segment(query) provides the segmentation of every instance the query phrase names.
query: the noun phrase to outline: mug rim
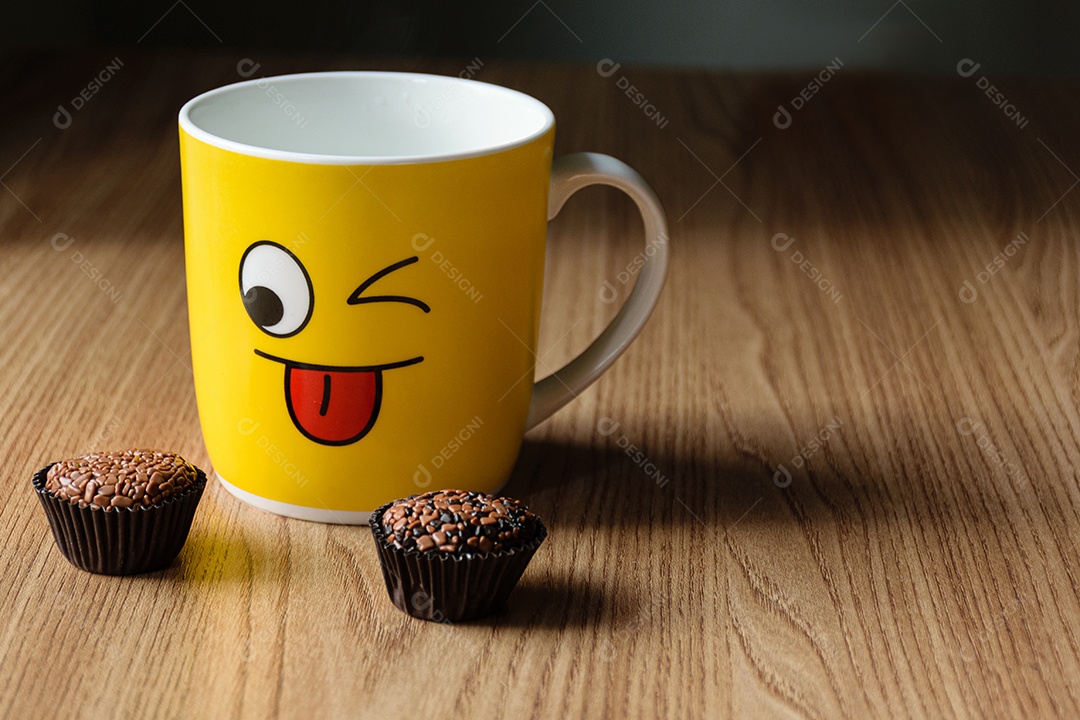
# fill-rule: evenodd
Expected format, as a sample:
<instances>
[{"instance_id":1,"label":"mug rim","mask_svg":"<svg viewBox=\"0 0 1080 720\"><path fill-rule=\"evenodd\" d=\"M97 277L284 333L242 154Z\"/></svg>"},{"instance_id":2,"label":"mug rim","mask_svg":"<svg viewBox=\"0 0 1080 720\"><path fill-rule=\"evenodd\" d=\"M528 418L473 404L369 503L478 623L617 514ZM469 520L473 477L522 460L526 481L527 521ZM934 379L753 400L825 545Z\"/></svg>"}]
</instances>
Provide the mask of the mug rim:
<instances>
[{"instance_id":1,"label":"mug rim","mask_svg":"<svg viewBox=\"0 0 1080 720\"><path fill-rule=\"evenodd\" d=\"M179 126L188 135L211 146L248 156L309 164L332 165L395 165L432 163L492 155L529 144L547 134L555 124L554 114L546 104L528 94L499 85L460 77L434 74L392 71L322 71L306 73L294 73L250 79L221 86L202 93L188 100L181 108L178 115ZM327 77L346 78L386 78L398 80L433 80L449 85L471 85L483 92L531 105L543 115L543 123L539 129L511 140L461 151L407 155L358 155L315 153L279 149L232 140L200 127L191 117L192 112L207 101L264 83L323 78Z\"/></svg>"}]
</instances>

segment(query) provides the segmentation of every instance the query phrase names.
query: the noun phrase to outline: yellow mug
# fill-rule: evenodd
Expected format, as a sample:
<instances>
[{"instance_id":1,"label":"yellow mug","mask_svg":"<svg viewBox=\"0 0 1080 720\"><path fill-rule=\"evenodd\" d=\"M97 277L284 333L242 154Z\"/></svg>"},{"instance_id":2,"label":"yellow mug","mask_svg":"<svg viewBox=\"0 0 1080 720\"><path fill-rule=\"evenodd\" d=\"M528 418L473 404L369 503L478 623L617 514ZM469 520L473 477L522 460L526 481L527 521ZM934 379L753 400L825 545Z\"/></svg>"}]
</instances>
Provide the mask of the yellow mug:
<instances>
[{"instance_id":1,"label":"yellow mug","mask_svg":"<svg viewBox=\"0 0 1080 720\"><path fill-rule=\"evenodd\" d=\"M553 159L554 117L544 103L511 89L454 77L385 72L329 72L256 79L219 88L190 100L179 113L190 334L196 394L204 440L218 479L234 496L263 510L313 521L364 524L373 508L400 496L447 487L493 492L506 483L526 432L575 397L612 364L639 332L659 298L667 268L666 218L655 194L635 171L609 156L582 152ZM634 198L644 218L647 245L628 267L639 272L633 289L613 321L586 351L559 371L533 385L541 307L547 223L573 192L592 183L616 186Z\"/></svg>"}]
</instances>

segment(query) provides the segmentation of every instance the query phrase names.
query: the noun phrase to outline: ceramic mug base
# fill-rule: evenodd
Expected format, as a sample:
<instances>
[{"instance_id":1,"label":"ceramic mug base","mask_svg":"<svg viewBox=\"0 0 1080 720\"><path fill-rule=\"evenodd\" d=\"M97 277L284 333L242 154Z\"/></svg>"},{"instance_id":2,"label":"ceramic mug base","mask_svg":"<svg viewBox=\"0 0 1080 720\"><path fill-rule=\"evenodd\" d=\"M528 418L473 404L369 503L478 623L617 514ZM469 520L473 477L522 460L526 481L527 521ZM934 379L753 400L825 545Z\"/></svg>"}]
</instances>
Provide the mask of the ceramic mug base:
<instances>
[{"instance_id":1,"label":"ceramic mug base","mask_svg":"<svg viewBox=\"0 0 1080 720\"><path fill-rule=\"evenodd\" d=\"M371 512L348 511L314 508L286 503L261 497L239 488L229 482L219 474L215 473L218 480L225 489L239 500L258 509L283 516L314 522L350 525L368 525Z\"/></svg>"},{"instance_id":2,"label":"ceramic mug base","mask_svg":"<svg viewBox=\"0 0 1080 720\"><path fill-rule=\"evenodd\" d=\"M215 471L215 475L220 483L228 492L241 501L258 509L275 514L312 522L349 525L368 525L371 512L343 511L314 508L290 504L261 497L239 488L230 483ZM508 482L508 479L490 494L498 495Z\"/></svg>"}]
</instances>

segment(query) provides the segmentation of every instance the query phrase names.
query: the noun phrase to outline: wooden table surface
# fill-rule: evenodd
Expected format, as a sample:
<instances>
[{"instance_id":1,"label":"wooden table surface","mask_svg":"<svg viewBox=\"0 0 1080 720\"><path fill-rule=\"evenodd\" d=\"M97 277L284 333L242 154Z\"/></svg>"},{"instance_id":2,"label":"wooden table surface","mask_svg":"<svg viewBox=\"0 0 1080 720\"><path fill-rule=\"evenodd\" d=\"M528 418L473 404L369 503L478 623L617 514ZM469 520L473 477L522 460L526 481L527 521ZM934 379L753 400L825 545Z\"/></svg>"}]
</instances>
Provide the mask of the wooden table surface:
<instances>
[{"instance_id":1,"label":"wooden table surface","mask_svg":"<svg viewBox=\"0 0 1080 720\"><path fill-rule=\"evenodd\" d=\"M1025 121L1019 127L972 77L898 79L841 71L780 128L773 116L807 85L807 76L757 76L620 68L607 78L590 66L483 65L477 78L526 90L551 106L559 120L558 151L594 150L620 156L651 181L670 215L673 262L665 296L646 330L624 358L581 398L528 436L507 492L528 501L552 530L502 615L463 627L415 621L390 605L367 528L319 525L259 513L211 485L184 550L171 569L130 579L94 576L74 569L60 557L30 486L30 474L48 461L101 448L157 445L208 467L193 394L186 318L176 113L185 98L240 78L237 53L192 55L125 51L65 56L19 54L0 65L0 444L7 506L0 516L0 717L525 717L1043 717L1080 715L1080 533L1078 353L1080 182L1080 86L1062 82L994 81ZM605 188L577 195L552 225L541 348L542 365L556 367L596 335L618 306L597 299L640 248L641 225L629 200ZM373 67L460 73L468 62L383 61L250 55L258 73ZM116 57L123 63L60 129L53 117ZM662 122L623 92L627 83L639 89Z\"/></svg>"}]
</instances>

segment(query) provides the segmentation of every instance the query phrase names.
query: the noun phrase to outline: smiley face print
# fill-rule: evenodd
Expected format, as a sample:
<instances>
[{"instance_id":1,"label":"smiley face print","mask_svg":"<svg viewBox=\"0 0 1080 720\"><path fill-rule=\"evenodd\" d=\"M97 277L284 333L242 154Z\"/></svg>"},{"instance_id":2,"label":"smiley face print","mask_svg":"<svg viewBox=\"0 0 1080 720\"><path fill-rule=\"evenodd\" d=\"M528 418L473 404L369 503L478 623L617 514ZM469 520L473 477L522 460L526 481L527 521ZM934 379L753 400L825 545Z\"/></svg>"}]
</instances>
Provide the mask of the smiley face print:
<instances>
[{"instance_id":1,"label":"smiley face print","mask_svg":"<svg viewBox=\"0 0 1080 720\"><path fill-rule=\"evenodd\" d=\"M424 356L408 357L378 364L334 365L321 363L317 357L297 357L275 354L255 346L254 353L269 362L280 363L283 367L284 402L294 426L307 439L322 445L341 446L356 443L371 431L378 418L383 399L383 372L420 364ZM307 270L297 255L282 245L262 239L246 248L239 265L239 295L248 316L265 335L278 340L291 338L305 332L315 312L317 291ZM319 297L319 301L358 307L358 313L366 306L382 303L409 304L425 314L432 310L424 301L405 295L378 294L377 283L392 273L407 272L419 259L413 255L365 276L348 297ZM331 344L335 338L327 336L326 341Z\"/></svg>"}]
</instances>

